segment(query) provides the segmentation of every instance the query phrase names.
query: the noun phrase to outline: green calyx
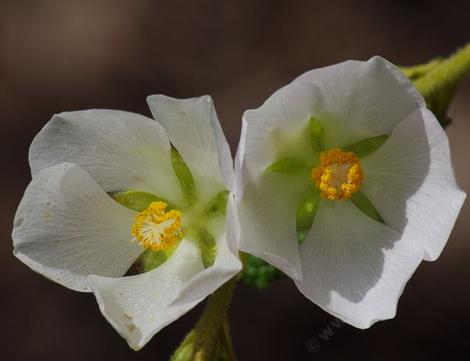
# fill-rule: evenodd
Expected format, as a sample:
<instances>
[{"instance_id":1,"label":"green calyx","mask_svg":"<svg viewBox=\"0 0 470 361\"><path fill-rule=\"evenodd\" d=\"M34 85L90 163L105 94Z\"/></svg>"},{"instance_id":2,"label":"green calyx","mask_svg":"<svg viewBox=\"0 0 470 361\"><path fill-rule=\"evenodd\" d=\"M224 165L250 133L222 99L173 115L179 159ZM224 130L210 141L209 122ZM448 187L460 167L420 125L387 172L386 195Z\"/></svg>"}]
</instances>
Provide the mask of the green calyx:
<instances>
[{"instance_id":1,"label":"green calyx","mask_svg":"<svg viewBox=\"0 0 470 361\"><path fill-rule=\"evenodd\" d=\"M151 250L147 250L143 252L130 268L128 272L129 275L133 275L148 272L158 267L164 263L171 255L176 248L175 247L170 250L166 251L160 251L156 252Z\"/></svg>"},{"instance_id":2,"label":"green calyx","mask_svg":"<svg viewBox=\"0 0 470 361\"><path fill-rule=\"evenodd\" d=\"M197 200L197 194L195 182L191 171L187 165L182 158L178 151L172 145L171 152L171 161L173 169L178 180L182 191L183 196L186 202L189 206L193 205Z\"/></svg>"},{"instance_id":3,"label":"green calyx","mask_svg":"<svg viewBox=\"0 0 470 361\"><path fill-rule=\"evenodd\" d=\"M169 209L176 209L168 201L162 198L151 193L141 191L133 190L129 190L125 191L112 192L110 193L111 197L120 204L127 208L131 209L135 211L140 212L146 209L152 202L161 201L167 203Z\"/></svg>"},{"instance_id":4,"label":"green calyx","mask_svg":"<svg viewBox=\"0 0 470 361\"><path fill-rule=\"evenodd\" d=\"M323 127L317 119L313 117L310 117L308 124L309 137L311 142L311 144L315 152L319 154L320 153L325 150L325 133Z\"/></svg>"},{"instance_id":5,"label":"green calyx","mask_svg":"<svg viewBox=\"0 0 470 361\"><path fill-rule=\"evenodd\" d=\"M306 162L300 159L292 158L283 158L271 164L267 169L268 171L275 172L290 174L299 174L303 172L308 169Z\"/></svg>"},{"instance_id":6,"label":"green calyx","mask_svg":"<svg viewBox=\"0 0 470 361\"><path fill-rule=\"evenodd\" d=\"M211 218L220 216L226 214L227 203L229 195L229 191L225 190L220 192L211 200L207 204L204 208L203 216Z\"/></svg>"},{"instance_id":7,"label":"green calyx","mask_svg":"<svg viewBox=\"0 0 470 361\"><path fill-rule=\"evenodd\" d=\"M320 193L317 188L313 186L309 186L302 195L298 203L296 214L296 225L297 239L300 245L302 244L306 237L313 223L318 207L320 200Z\"/></svg>"},{"instance_id":8,"label":"green calyx","mask_svg":"<svg viewBox=\"0 0 470 361\"><path fill-rule=\"evenodd\" d=\"M376 221L381 223L385 223L379 213L367 197L360 191L358 191L352 195L350 199L353 204L360 210L365 214Z\"/></svg>"},{"instance_id":9,"label":"green calyx","mask_svg":"<svg viewBox=\"0 0 470 361\"><path fill-rule=\"evenodd\" d=\"M355 143L349 145L342 148L345 151L349 151L355 153L359 158L364 157L376 151L379 147L383 145L387 139L388 139L389 135L386 134L364 139Z\"/></svg>"},{"instance_id":10,"label":"green calyx","mask_svg":"<svg viewBox=\"0 0 470 361\"><path fill-rule=\"evenodd\" d=\"M201 252L202 260L204 267L207 268L213 265L215 261L216 255L216 242L214 238L206 229L196 226L188 226L187 236L196 243L199 248Z\"/></svg>"}]
</instances>

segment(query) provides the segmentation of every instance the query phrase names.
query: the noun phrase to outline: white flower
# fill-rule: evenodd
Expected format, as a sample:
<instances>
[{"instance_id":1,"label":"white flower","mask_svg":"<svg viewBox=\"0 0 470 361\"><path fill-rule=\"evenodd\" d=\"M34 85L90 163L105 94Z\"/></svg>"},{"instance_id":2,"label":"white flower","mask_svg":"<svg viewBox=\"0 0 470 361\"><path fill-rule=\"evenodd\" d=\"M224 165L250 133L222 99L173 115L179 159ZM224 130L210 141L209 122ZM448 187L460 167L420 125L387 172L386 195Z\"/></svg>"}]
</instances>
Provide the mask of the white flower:
<instances>
[{"instance_id":1,"label":"white flower","mask_svg":"<svg viewBox=\"0 0 470 361\"><path fill-rule=\"evenodd\" d=\"M247 111L244 115L241 141L236 163L236 193L240 217L240 248L269 262L290 276L304 295L330 313L359 328L366 328L376 321L394 317L397 303L406 283L422 260L435 260L443 249L466 195L456 184L451 162L447 137L432 113L426 109L423 99L396 67L380 57L375 57L366 62L350 61L308 72L274 93L259 109Z\"/></svg>"},{"instance_id":2,"label":"white flower","mask_svg":"<svg viewBox=\"0 0 470 361\"><path fill-rule=\"evenodd\" d=\"M34 270L70 289L94 293L104 316L135 350L141 348L154 334L192 308L240 270L236 222L232 195L228 197L227 211L224 217L226 200L233 181L232 157L209 96L183 100L157 95L148 98L151 111L158 122L137 114L112 110L91 110L62 113L54 116L37 136L31 145L30 157L33 179L27 189L16 214L13 235L16 256ZM124 277L129 268L146 249L156 251L167 260L149 272ZM122 206L126 204L140 208L141 212ZM121 205L110 196L121 200Z\"/></svg>"}]
</instances>

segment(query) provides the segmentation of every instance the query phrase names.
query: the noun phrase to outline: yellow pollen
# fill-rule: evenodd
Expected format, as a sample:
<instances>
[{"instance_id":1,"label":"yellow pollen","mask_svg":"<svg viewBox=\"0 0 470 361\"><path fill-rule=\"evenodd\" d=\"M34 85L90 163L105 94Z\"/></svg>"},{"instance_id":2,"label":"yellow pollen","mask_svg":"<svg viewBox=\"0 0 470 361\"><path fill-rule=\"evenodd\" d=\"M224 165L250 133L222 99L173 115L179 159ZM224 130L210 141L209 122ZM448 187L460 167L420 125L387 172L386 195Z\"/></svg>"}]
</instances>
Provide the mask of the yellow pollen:
<instances>
[{"instance_id":1,"label":"yellow pollen","mask_svg":"<svg viewBox=\"0 0 470 361\"><path fill-rule=\"evenodd\" d=\"M176 210L165 211L167 204L161 201L157 201L151 203L148 207L137 215L131 230L134 240L137 240L142 247L156 251L165 250L174 246L177 242L181 240L183 236L182 223L181 221L182 215L180 211Z\"/></svg>"},{"instance_id":2,"label":"yellow pollen","mask_svg":"<svg viewBox=\"0 0 470 361\"><path fill-rule=\"evenodd\" d=\"M337 148L320 153L320 164L311 171L311 179L321 191L322 197L331 200L340 200L349 199L353 193L359 190L363 179L363 174L359 158L352 152L346 152Z\"/></svg>"}]
</instances>

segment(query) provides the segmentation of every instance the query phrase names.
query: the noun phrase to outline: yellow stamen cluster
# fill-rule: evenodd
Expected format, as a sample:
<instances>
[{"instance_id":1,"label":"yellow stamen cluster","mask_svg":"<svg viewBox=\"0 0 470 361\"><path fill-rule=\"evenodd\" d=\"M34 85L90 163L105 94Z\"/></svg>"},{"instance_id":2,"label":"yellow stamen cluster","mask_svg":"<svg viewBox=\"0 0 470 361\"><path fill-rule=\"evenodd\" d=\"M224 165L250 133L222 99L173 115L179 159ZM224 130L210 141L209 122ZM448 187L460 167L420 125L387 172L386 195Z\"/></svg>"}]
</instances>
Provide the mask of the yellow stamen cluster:
<instances>
[{"instance_id":1,"label":"yellow stamen cluster","mask_svg":"<svg viewBox=\"0 0 470 361\"><path fill-rule=\"evenodd\" d=\"M183 236L182 223L181 219L182 215L180 211L176 210L165 211L167 204L161 201L157 201L151 203L146 209L138 214L132 227L131 232L135 240L137 240L142 247L156 251L165 250L174 246L177 242L181 240Z\"/></svg>"},{"instance_id":2,"label":"yellow stamen cluster","mask_svg":"<svg viewBox=\"0 0 470 361\"><path fill-rule=\"evenodd\" d=\"M320 158L320 163L316 168L312 169L311 176L312 180L320 190L322 197L331 200L342 200L350 198L353 193L359 190L362 182L363 176L359 158L352 152L346 152L335 148L321 153Z\"/></svg>"}]
</instances>

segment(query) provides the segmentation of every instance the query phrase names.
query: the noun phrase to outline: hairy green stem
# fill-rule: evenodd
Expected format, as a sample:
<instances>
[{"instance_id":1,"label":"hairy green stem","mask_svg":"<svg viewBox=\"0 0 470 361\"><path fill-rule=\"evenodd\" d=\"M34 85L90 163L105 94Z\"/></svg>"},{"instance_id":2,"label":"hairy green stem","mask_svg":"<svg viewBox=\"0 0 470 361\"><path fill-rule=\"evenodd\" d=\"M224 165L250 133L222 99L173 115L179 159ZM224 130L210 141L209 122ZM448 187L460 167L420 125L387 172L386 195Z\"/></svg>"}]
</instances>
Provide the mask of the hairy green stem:
<instances>
[{"instance_id":1,"label":"hairy green stem","mask_svg":"<svg viewBox=\"0 0 470 361\"><path fill-rule=\"evenodd\" d=\"M230 338L228 318L228 310L233 294L238 277L236 276L216 291L209 297L204 311L202 315L194 328L185 338L172 357L170 361L217 361L219 351L222 350L225 358L231 361L235 361L235 357Z\"/></svg>"},{"instance_id":2,"label":"hairy green stem","mask_svg":"<svg viewBox=\"0 0 470 361\"><path fill-rule=\"evenodd\" d=\"M236 357L232 342L230 327L229 321L227 315L223 321L222 326L222 339L223 345L222 347L225 351L227 360L232 361L236 361Z\"/></svg>"},{"instance_id":3,"label":"hairy green stem","mask_svg":"<svg viewBox=\"0 0 470 361\"><path fill-rule=\"evenodd\" d=\"M426 63L417 65L404 67L399 67L402 71L408 78L414 82L425 75L429 72L433 70L438 66L444 61L443 58L435 58Z\"/></svg>"},{"instance_id":4,"label":"hairy green stem","mask_svg":"<svg viewBox=\"0 0 470 361\"><path fill-rule=\"evenodd\" d=\"M433 93L440 92L442 88L454 87L465 77L470 74L470 43L469 43L447 59L438 63L437 66L434 65L431 70L417 80L415 84L417 88L425 98L432 96Z\"/></svg>"},{"instance_id":5,"label":"hairy green stem","mask_svg":"<svg viewBox=\"0 0 470 361\"><path fill-rule=\"evenodd\" d=\"M441 122L444 124L448 123L446 116L447 109L460 82L470 74L470 43L451 56L443 61L439 60L430 67L428 62L428 71L416 79L414 83L419 92L422 94L426 101L428 108L432 110Z\"/></svg>"}]
</instances>

